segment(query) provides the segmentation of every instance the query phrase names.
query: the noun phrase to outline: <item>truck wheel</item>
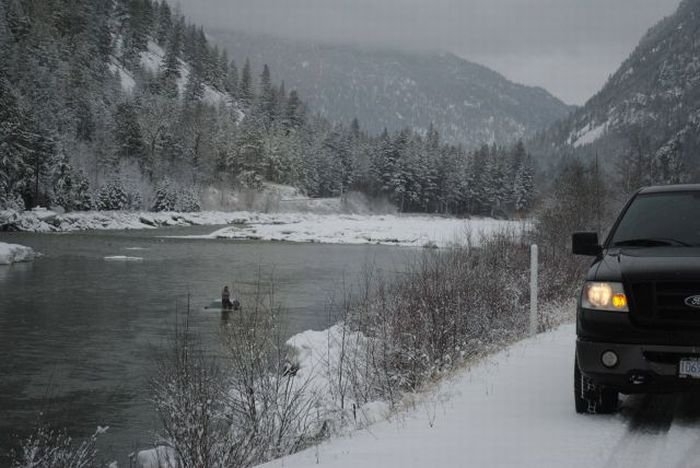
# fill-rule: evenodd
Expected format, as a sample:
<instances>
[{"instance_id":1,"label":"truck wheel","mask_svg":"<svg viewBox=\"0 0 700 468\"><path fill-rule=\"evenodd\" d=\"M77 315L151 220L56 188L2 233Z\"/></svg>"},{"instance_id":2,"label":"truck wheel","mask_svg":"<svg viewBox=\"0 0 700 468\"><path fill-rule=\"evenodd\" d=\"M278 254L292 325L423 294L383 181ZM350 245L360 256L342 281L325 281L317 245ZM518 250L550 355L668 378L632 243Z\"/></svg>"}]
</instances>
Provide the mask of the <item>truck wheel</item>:
<instances>
[{"instance_id":1,"label":"truck wheel","mask_svg":"<svg viewBox=\"0 0 700 468\"><path fill-rule=\"evenodd\" d=\"M600 414L608 414L616 411L618 404L619 393L615 390L597 384L581 374L577 361L575 358L574 373L574 390L575 408L577 413Z\"/></svg>"}]
</instances>

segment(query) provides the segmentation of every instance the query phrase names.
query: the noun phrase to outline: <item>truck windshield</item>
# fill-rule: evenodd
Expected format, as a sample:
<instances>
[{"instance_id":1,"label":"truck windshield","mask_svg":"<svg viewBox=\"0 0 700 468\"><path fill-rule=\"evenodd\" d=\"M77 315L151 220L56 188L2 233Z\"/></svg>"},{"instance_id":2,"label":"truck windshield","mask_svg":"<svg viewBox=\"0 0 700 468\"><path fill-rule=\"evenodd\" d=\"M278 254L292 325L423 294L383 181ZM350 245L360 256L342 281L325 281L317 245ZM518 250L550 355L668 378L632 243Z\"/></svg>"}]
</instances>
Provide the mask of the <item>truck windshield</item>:
<instances>
[{"instance_id":1,"label":"truck windshield","mask_svg":"<svg viewBox=\"0 0 700 468\"><path fill-rule=\"evenodd\" d=\"M625 213L613 235L608 247L623 246L653 247L660 246L700 246L700 192L668 192L662 193L641 194L635 198Z\"/></svg>"}]
</instances>

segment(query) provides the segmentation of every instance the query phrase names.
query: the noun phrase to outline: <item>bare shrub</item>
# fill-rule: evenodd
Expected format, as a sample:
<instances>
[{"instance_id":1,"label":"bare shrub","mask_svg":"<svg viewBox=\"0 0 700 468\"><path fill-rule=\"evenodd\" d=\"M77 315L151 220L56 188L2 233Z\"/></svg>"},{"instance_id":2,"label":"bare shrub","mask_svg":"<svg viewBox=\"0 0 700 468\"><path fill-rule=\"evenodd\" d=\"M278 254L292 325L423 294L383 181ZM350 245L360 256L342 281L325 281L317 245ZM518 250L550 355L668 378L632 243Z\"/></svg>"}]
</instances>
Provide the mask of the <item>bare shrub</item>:
<instances>
[{"instance_id":1,"label":"bare shrub","mask_svg":"<svg viewBox=\"0 0 700 468\"><path fill-rule=\"evenodd\" d=\"M107 430L99 427L92 435L81 443L76 445L66 431L53 429L46 423L40 422L31 435L21 442L21 448L13 455L12 468L88 468L98 466L96 443L99 436Z\"/></svg>"},{"instance_id":2,"label":"bare shrub","mask_svg":"<svg viewBox=\"0 0 700 468\"><path fill-rule=\"evenodd\" d=\"M274 301L274 289L271 281L266 291L259 280L253 297L237 316L236 320L224 329L223 339L227 365L226 392L226 401L232 425L239 437L244 440L249 450L248 462L258 463L298 451L316 441L323 431L323 425L314 417L315 393L310 389L308 379L297 378L295 364L287 360L288 349L284 342L285 336L280 318L281 309Z\"/></svg>"},{"instance_id":3,"label":"bare shrub","mask_svg":"<svg viewBox=\"0 0 700 468\"><path fill-rule=\"evenodd\" d=\"M245 442L234 437L230 429L230 421L227 417L223 372L217 362L212 358L206 355L202 347L189 328L189 311L184 323L178 326L169 349L158 356L155 374L151 382L153 403L162 423L164 441L172 450L174 456L160 457L158 466L169 466L174 465L179 468L196 467L215 467L238 466L242 460L246 459Z\"/></svg>"},{"instance_id":4,"label":"bare shrub","mask_svg":"<svg viewBox=\"0 0 700 468\"><path fill-rule=\"evenodd\" d=\"M456 363L494 350L525 336L528 329L529 311L529 244L523 233L505 232L481 241L480 248L458 247L440 251L431 250L424 252L402 279L391 283L373 278L365 281L365 290L347 318L347 324L367 336L361 358L348 358L345 370L351 383L354 398L360 401L383 399L396 403L402 392L418 390L427 383L452 370ZM559 274L563 269L572 272L547 289L543 297L546 301L562 303L571 299L569 281L576 269L568 263L553 273L544 273L547 278ZM561 314L550 308L543 308L542 327L552 327L562 322ZM371 369L362 369L359 362L363 362Z\"/></svg>"},{"instance_id":5,"label":"bare shrub","mask_svg":"<svg viewBox=\"0 0 700 468\"><path fill-rule=\"evenodd\" d=\"M156 459L156 467L241 467L252 466L302 449L316 441L323 435L324 427L314 416L314 393L308 390L308 381L297 377L293 364L285 360L287 353L279 320L279 308L275 305L272 287L266 292L260 280L252 297L236 314L236 319L222 326L223 356L217 360L205 351L192 335L187 321L177 329L171 346L157 361L157 371L152 382L153 401L163 425L163 443L171 450L152 450L142 458Z\"/></svg>"}]
</instances>

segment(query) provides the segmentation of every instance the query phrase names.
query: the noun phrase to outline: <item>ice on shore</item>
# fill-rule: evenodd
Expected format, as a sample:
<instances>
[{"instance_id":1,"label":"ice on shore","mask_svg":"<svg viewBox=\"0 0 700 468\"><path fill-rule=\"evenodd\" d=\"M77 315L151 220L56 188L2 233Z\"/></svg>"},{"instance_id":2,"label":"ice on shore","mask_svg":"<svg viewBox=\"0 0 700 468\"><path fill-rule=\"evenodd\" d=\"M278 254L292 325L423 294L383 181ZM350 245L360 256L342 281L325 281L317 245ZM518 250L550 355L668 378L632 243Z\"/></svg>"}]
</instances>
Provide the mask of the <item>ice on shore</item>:
<instances>
[{"instance_id":1,"label":"ice on shore","mask_svg":"<svg viewBox=\"0 0 700 468\"><path fill-rule=\"evenodd\" d=\"M29 247L16 244L0 243L0 265L9 265L20 262L30 262L38 255L35 251Z\"/></svg>"},{"instance_id":2,"label":"ice on shore","mask_svg":"<svg viewBox=\"0 0 700 468\"><path fill-rule=\"evenodd\" d=\"M104 260L108 261L112 261L133 262L137 262L145 260L141 257L121 256L106 256Z\"/></svg>"}]
</instances>

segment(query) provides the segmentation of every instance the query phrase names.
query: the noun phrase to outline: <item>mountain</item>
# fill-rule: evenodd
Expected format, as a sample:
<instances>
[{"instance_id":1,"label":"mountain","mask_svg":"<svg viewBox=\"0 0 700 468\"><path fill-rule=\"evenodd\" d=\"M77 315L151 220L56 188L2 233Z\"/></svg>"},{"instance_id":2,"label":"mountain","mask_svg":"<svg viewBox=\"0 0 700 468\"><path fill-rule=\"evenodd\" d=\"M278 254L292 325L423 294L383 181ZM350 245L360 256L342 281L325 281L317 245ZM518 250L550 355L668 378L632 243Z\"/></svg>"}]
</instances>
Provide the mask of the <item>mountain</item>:
<instances>
[{"instance_id":1,"label":"mountain","mask_svg":"<svg viewBox=\"0 0 700 468\"><path fill-rule=\"evenodd\" d=\"M573 109L542 89L515 84L490 69L446 53L417 53L285 40L263 35L215 30L209 39L226 49L234 57L249 57L256 70L266 63L282 77L287 85L298 90L307 103L316 111L331 119L348 122L357 117L369 131L378 132L385 127L391 131L409 127L424 134L432 123L446 142L474 147L486 143L506 143L530 136L568 114Z\"/></svg>"},{"instance_id":2,"label":"mountain","mask_svg":"<svg viewBox=\"0 0 700 468\"><path fill-rule=\"evenodd\" d=\"M166 0L47 0L28 2L0 0L0 137L0 210L19 210L39 204L73 210L115 210L194 211L205 209L248 209L271 205L261 193L265 182L294 186L310 197L340 197L354 191L395 204L402 210L464 214L525 213L530 207L533 193L531 160L522 144L484 147L470 153L463 147L446 144L434 126L422 133L406 128L396 131L373 131L363 120L337 124L317 115L295 91L272 81L273 71L266 65L254 70L248 61L239 69L226 52L208 42L205 31L171 10ZM390 92L390 86L377 96L378 101Z\"/></svg>"},{"instance_id":3,"label":"mountain","mask_svg":"<svg viewBox=\"0 0 700 468\"><path fill-rule=\"evenodd\" d=\"M609 79L603 88L580 109L533 140L530 148L540 154L598 154L609 166L618 168L623 182L631 188L645 184L679 182L699 180L700 140L700 26L700 2L696 0L684 0L674 14L665 18L649 30L632 53Z\"/></svg>"}]
</instances>

